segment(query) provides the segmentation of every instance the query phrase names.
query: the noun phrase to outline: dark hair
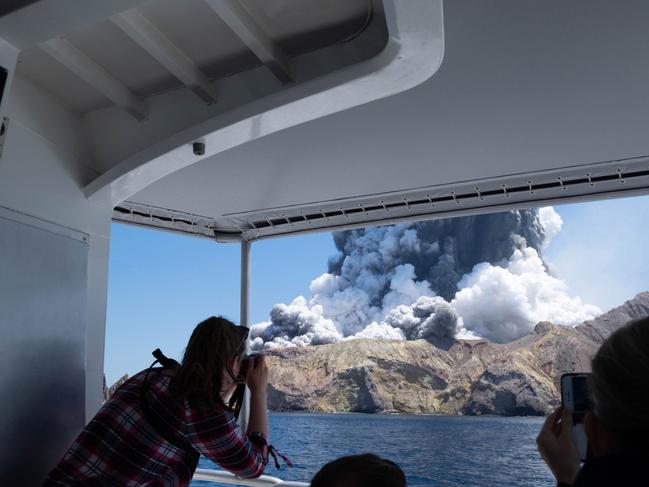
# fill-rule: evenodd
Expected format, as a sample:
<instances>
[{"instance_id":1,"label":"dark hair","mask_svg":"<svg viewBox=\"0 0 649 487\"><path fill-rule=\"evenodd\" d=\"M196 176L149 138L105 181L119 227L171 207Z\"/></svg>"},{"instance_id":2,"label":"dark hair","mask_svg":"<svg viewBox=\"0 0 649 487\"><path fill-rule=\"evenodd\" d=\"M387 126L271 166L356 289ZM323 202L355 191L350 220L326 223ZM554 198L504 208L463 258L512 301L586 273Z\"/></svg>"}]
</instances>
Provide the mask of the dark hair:
<instances>
[{"instance_id":1,"label":"dark hair","mask_svg":"<svg viewBox=\"0 0 649 487\"><path fill-rule=\"evenodd\" d=\"M367 453L363 454L342 457L327 464L320 469L311 482L311 487L403 487L407 486L405 475L398 465L391 461L381 458L373 454Z\"/></svg>"},{"instance_id":2,"label":"dark hair","mask_svg":"<svg viewBox=\"0 0 649 487\"><path fill-rule=\"evenodd\" d=\"M212 407L225 405L221 396L223 386L223 371L227 372L235 380L234 373L231 368L231 362L234 357L244 352L245 344L248 334L248 328L236 325L225 318L212 316L198 324L194 330L187 345L182 362L171 381L170 388L173 397L195 399Z\"/></svg>"},{"instance_id":3,"label":"dark hair","mask_svg":"<svg viewBox=\"0 0 649 487\"><path fill-rule=\"evenodd\" d=\"M649 418L647 407L649 403L649 317L631 322L615 332L604 342L592 361L591 383L596 414L601 421L612 433L620 448L640 448L649 451Z\"/></svg>"}]
</instances>

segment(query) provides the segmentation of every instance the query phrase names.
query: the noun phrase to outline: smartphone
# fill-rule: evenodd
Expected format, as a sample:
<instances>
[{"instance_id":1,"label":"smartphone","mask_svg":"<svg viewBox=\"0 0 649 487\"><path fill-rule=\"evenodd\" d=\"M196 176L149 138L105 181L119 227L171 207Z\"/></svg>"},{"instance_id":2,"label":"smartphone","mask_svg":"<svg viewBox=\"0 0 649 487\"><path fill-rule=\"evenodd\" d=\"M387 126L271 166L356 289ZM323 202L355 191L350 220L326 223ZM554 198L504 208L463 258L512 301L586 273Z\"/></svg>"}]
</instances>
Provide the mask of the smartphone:
<instances>
[{"instance_id":1,"label":"smartphone","mask_svg":"<svg viewBox=\"0 0 649 487\"><path fill-rule=\"evenodd\" d=\"M584 421L586 414L592 410L591 390L588 379L590 374L586 373L570 373L562 375L561 380L561 384L562 406L573 411L573 428L572 437L582 462L586 461L589 453L589 446L585 432Z\"/></svg>"}]
</instances>

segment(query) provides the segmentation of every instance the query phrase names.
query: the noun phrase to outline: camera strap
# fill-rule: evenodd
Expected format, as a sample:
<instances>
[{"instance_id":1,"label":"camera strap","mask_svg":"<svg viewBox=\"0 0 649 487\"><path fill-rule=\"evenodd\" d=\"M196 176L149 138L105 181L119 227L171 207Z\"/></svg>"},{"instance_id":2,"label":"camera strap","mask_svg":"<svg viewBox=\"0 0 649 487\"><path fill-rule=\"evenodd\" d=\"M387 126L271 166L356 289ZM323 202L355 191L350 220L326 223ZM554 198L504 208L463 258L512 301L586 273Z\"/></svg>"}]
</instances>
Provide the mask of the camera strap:
<instances>
[{"instance_id":1,"label":"camera strap","mask_svg":"<svg viewBox=\"0 0 649 487\"><path fill-rule=\"evenodd\" d=\"M279 461L278 456L283 460L288 467L293 467L293 464L289 458L285 455L281 453L272 445L268 445L268 451L269 455L273 458L276 469L281 469Z\"/></svg>"},{"instance_id":2,"label":"camera strap","mask_svg":"<svg viewBox=\"0 0 649 487\"><path fill-rule=\"evenodd\" d=\"M236 418L240 417L239 416L245 392L246 384L237 384L237 385L228 402L228 407Z\"/></svg>"},{"instance_id":3,"label":"camera strap","mask_svg":"<svg viewBox=\"0 0 649 487\"><path fill-rule=\"evenodd\" d=\"M252 443L259 447L265 448L266 451L263 455L263 461L265 465L269 463L269 458L272 458L276 469L281 470L280 463L278 457L283 460L287 467L293 467L292 461L285 455L279 452L274 446L269 444L267 440L261 432L255 432L249 435L249 438Z\"/></svg>"},{"instance_id":4,"label":"camera strap","mask_svg":"<svg viewBox=\"0 0 649 487\"><path fill-rule=\"evenodd\" d=\"M157 359L153 363L150 368L154 366L156 363L160 363L163 369L167 369L172 368L179 367L180 365L176 360L166 357L161 350L158 348L151 353Z\"/></svg>"},{"instance_id":5,"label":"camera strap","mask_svg":"<svg viewBox=\"0 0 649 487\"><path fill-rule=\"evenodd\" d=\"M156 360L151 365L146 372L142 387L140 391L140 402L144 418L154 429L157 433L174 446L179 449L186 451L193 448L187 443L182 441L170 433L159 417L152 412L147 393L149 389L149 375L152 370L156 372L176 368L180 365L176 360L166 357L159 348L151 353ZM159 363L162 366L154 369L154 366Z\"/></svg>"}]
</instances>

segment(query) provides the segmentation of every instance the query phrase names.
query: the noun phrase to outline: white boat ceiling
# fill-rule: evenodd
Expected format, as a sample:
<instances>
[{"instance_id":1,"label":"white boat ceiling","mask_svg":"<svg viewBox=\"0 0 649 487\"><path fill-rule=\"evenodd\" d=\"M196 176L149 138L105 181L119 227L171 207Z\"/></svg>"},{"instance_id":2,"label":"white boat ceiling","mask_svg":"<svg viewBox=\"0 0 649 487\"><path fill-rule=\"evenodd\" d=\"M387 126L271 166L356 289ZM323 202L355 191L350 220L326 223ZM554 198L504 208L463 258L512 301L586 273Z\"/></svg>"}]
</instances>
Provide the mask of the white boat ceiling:
<instances>
[{"instance_id":1,"label":"white boat ceiling","mask_svg":"<svg viewBox=\"0 0 649 487\"><path fill-rule=\"evenodd\" d=\"M80 116L88 162L96 174L85 188L88 198L111 198L115 220L223 239L253 239L315 230L339 228L644 193L649 186L649 64L646 53L649 47L649 1L455 0L443 3L443 28L440 1L423 0L238 0L161 0L142 2L123 0L101 18L77 24L58 39L17 29L22 9L0 19L0 33L23 48L17 73L51 92ZM123 91L83 74L83 61L97 64ZM195 156L191 150L194 140L205 144L205 156ZM75 52L83 55L70 65Z\"/></svg>"},{"instance_id":2,"label":"white boat ceiling","mask_svg":"<svg viewBox=\"0 0 649 487\"><path fill-rule=\"evenodd\" d=\"M135 20L152 25L170 39L177 48L188 56L199 70L210 80L215 80L258 67L262 63L240 38L207 2L200 0L158 0L141 4L137 9ZM318 0L265 2L257 0L244 0L240 3L255 12L255 17L287 56L293 57L322 48L354 36L365 28L370 10L368 0L334 0L323 3ZM183 83L124 31L118 21L120 17L113 17L66 34L64 38L107 71L141 99L184 87ZM46 87L75 111L86 113L110 106L111 102L96 89L46 53L42 47L35 47L21 52L19 72L40 84L47 83ZM134 15L131 11L121 15Z\"/></svg>"}]
</instances>

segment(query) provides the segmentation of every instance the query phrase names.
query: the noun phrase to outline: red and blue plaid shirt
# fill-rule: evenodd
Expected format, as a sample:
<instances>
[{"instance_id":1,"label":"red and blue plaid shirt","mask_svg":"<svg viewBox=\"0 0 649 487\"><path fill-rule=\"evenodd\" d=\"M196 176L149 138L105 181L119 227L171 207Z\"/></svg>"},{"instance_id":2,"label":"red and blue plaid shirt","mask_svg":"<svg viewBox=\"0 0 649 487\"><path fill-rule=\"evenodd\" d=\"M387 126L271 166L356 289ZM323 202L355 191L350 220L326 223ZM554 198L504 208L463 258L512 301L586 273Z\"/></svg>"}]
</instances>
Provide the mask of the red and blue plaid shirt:
<instances>
[{"instance_id":1,"label":"red and blue plaid shirt","mask_svg":"<svg viewBox=\"0 0 649 487\"><path fill-rule=\"evenodd\" d=\"M164 437L145 417L140 400L146 372L141 372L123 384L105 404L77 438L59 463L45 481L44 486L148 486L152 487L185 486L190 482L201 454L227 470L243 478L255 478L263 473L267 460L265 453L266 441L260 433L246 436L239 430L234 415L223 407L206 414L206 405L189 400L172 400L169 390L170 377L156 372L149 373L147 396L150 414L156 415L157 426L164 425Z\"/></svg>"}]
</instances>

